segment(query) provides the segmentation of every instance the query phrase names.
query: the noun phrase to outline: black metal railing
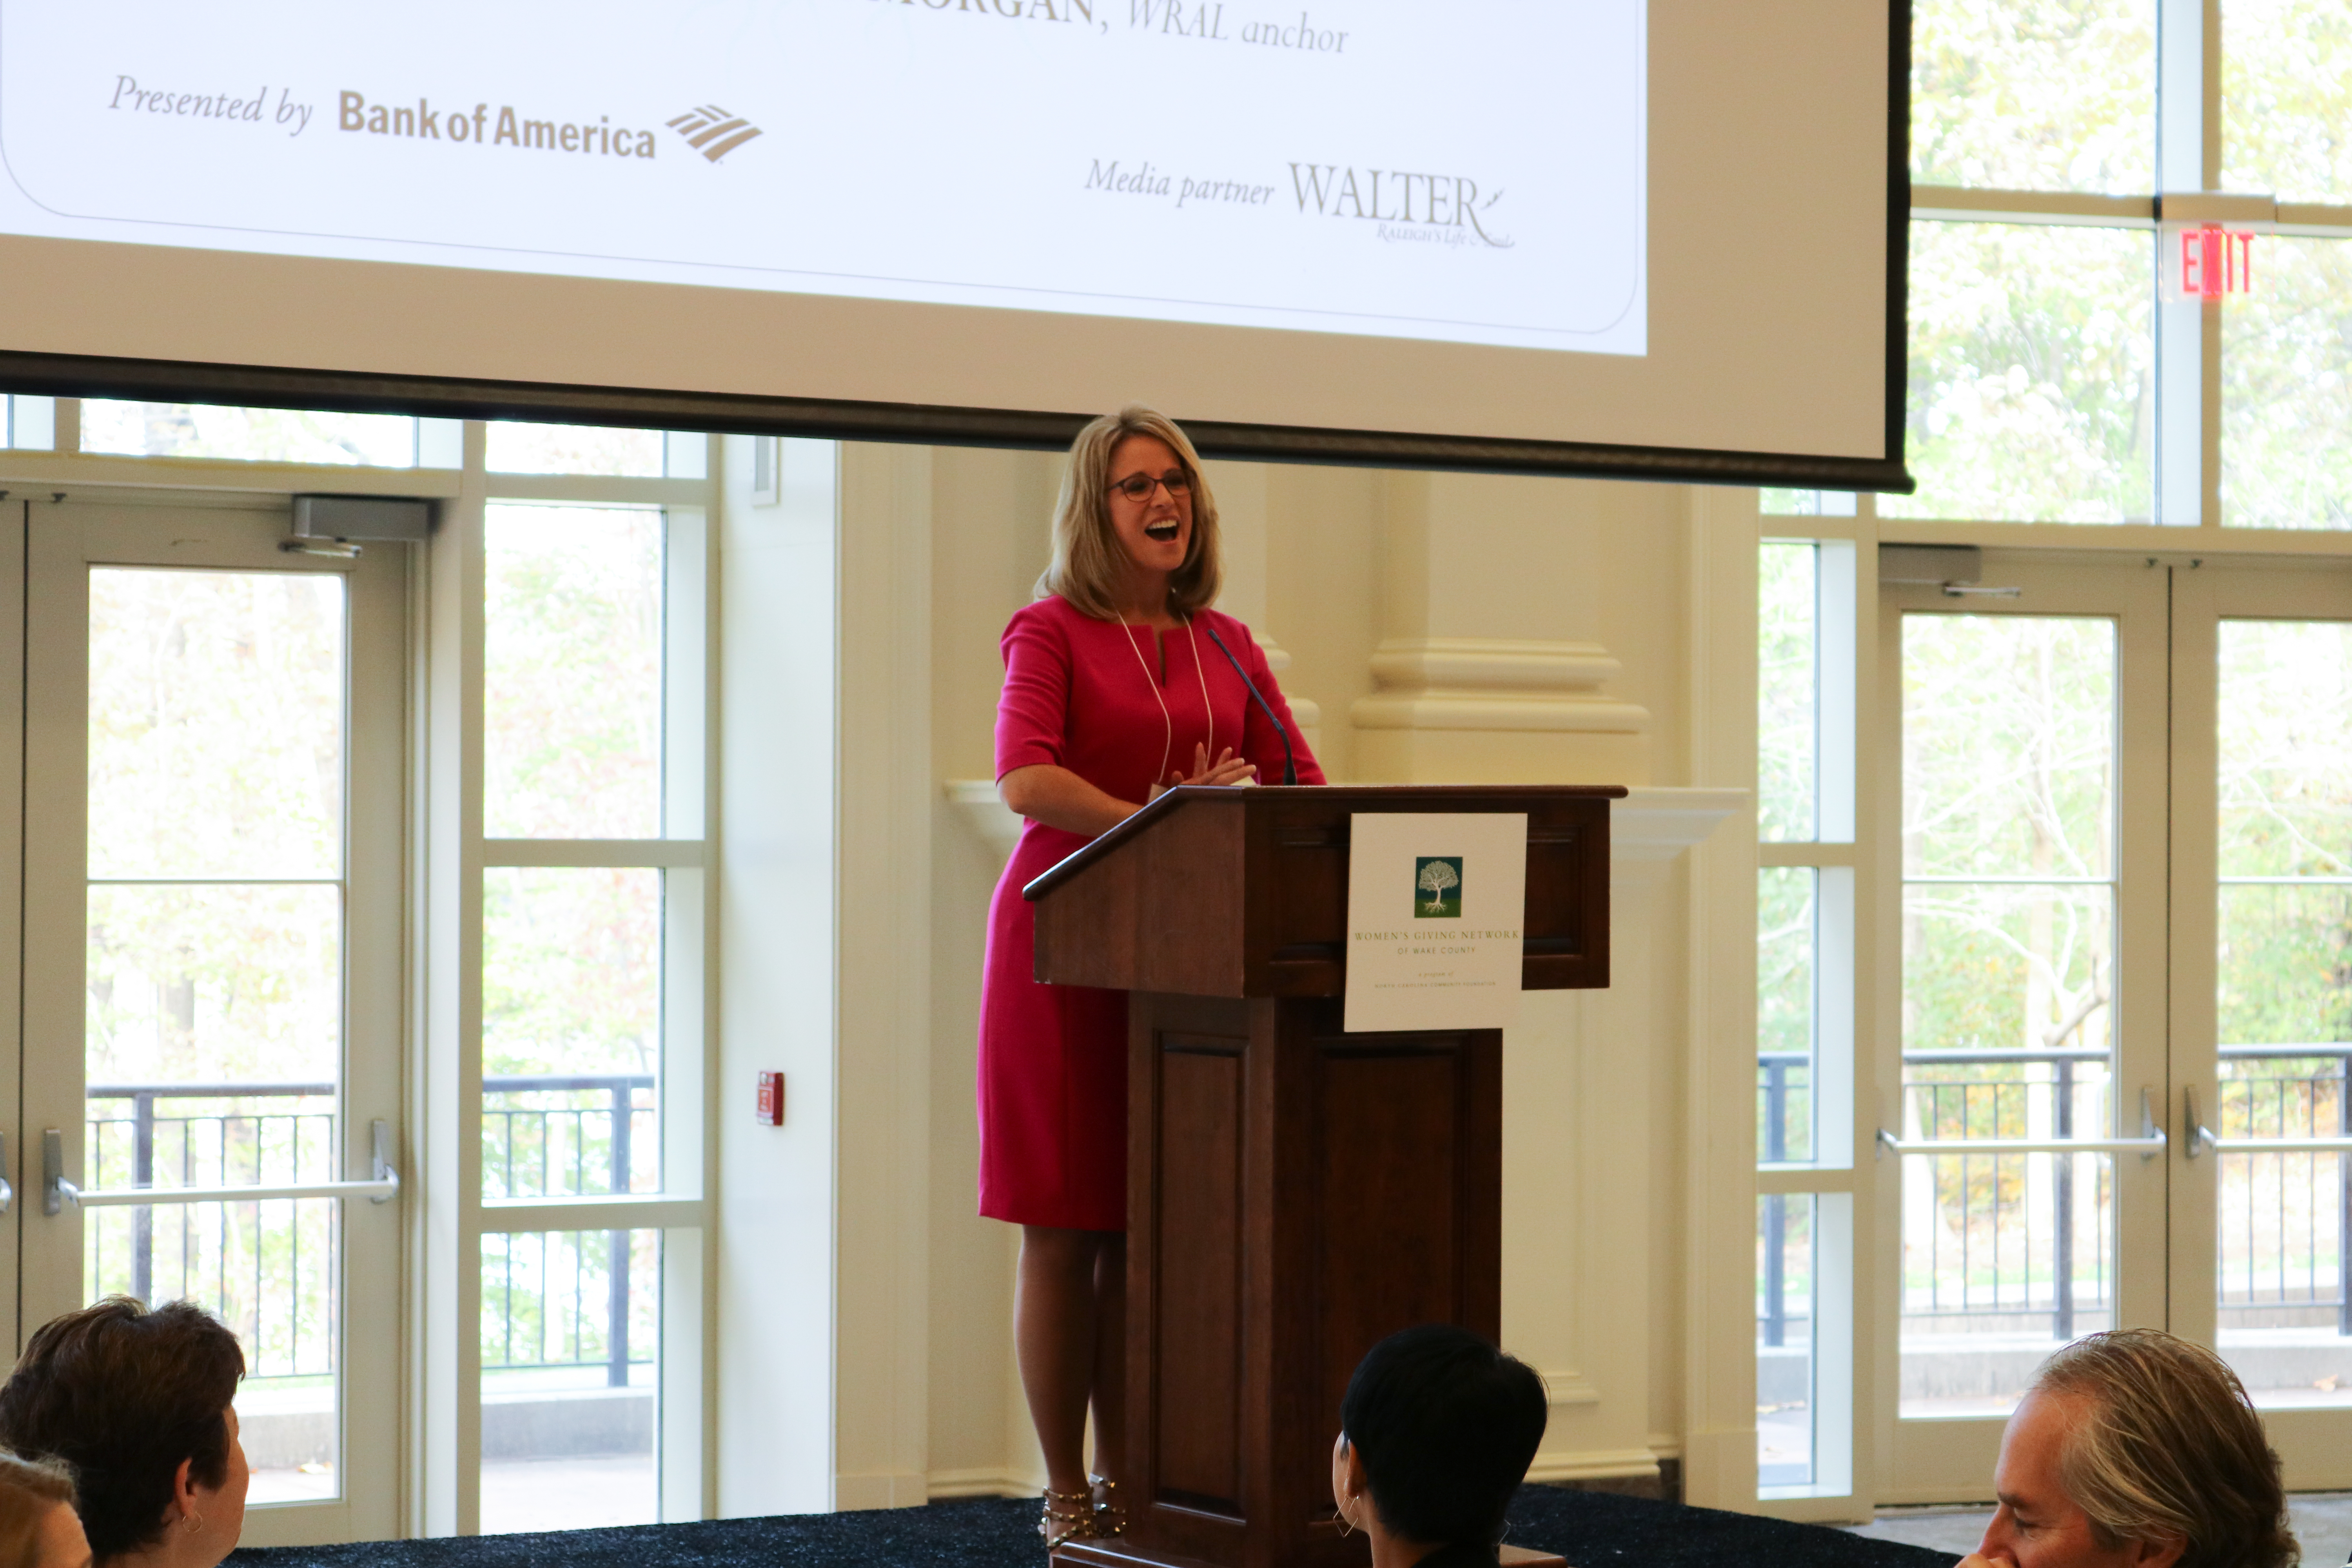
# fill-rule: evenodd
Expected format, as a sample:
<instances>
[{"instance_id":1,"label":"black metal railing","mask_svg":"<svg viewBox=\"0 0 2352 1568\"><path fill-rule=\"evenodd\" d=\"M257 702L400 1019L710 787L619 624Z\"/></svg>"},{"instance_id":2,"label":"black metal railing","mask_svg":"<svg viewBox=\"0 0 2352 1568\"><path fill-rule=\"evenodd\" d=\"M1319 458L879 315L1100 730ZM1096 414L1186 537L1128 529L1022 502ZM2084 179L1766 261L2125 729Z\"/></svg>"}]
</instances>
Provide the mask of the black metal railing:
<instances>
[{"instance_id":1,"label":"black metal railing","mask_svg":"<svg viewBox=\"0 0 2352 1568\"><path fill-rule=\"evenodd\" d=\"M298 1374L331 1370L339 1205L320 1200L285 1199L245 1205L134 1205L90 1211L85 1286L92 1297L123 1290L141 1299L190 1297L219 1313L244 1340L254 1376ZM86 1185L94 1189L289 1184L338 1180L341 1163L334 1083L302 1081L98 1084L88 1085ZM559 1095L570 1103L484 1106L485 1197L600 1195L635 1190L638 1160L654 1146L639 1131L652 1131L653 1074L484 1075L484 1099ZM603 1366L610 1386L626 1386L630 1365L650 1363L652 1354L633 1355L629 1325L629 1230L605 1232L603 1351L594 1356L584 1300L572 1301L573 1358L484 1359L486 1371ZM519 1298L510 1279L495 1304L485 1291L484 1345L516 1346ZM519 1301L524 1316L532 1316L527 1289Z\"/></svg>"},{"instance_id":2,"label":"black metal railing","mask_svg":"<svg viewBox=\"0 0 2352 1568\"><path fill-rule=\"evenodd\" d=\"M2112 1310L2112 1170L2103 1154L1970 1153L1958 1150L1906 1158L1926 1160L1935 1220L1925 1236L1907 1232L1903 1314L1909 1320L2046 1320L2054 1339L2074 1339L2084 1313ZM2223 1311L2331 1311L2336 1332L2352 1335L2352 1156L2339 1152L2239 1149L2221 1152L2218 1302ZM1905 1054L1906 1138L1950 1144L1993 1139L2101 1137L2116 1103L2105 1049L2079 1047L2031 1051L1927 1051ZM2352 1137L2352 1043L2221 1046L2222 1076L2213 1130L2224 1139ZM2025 1175L2033 1161L2047 1160L2047 1195L2034 1202ZM2095 1183L2086 1228L2079 1183ZM2046 1095L2046 1121L2036 1130L2035 1100ZM2047 1077L2027 1078L2021 1068L2046 1065Z\"/></svg>"},{"instance_id":3,"label":"black metal railing","mask_svg":"<svg viewBox=\"0 0 2352 1568\"><path fill-rule=\"evenodd\" d=\"M1925 1237L1906 1237L1906 1248L1924 1246L1927 1255L1927 1304L1917 1304L1912 1281L1906 1279L1904 1314L1910 1319L2048 1315L2053 1335L2062 1341L2075 1338L2079 1313L2111 1307L2112 1261L2108 1226L2095 1224L2088 1239L2079 1236L2077 1195L2083 1161L2103 1159L2098 1154L1972 1154L1958 1152L1927 1156L1937 1222ZM1906 1123L1915 1120L1920 1140L1951 1143L2036 1136L2054 1141L2101 1136L2108 1100L2107 1051L2094 1047L2009 1051L1960 1050L1905 1053ZM2027 1173L2036 1160L2047 1160L2050 1189L2046 1205L2032 1202ZM2092 1167L2095 1207L2104 1215L2111 1202L2104 1164ZM1912 1068L2007 1069L1999 1076L1915 1077ZM2034 1131L2033 1100L2047 1096L2047 1122ZM2085 1119L2081 1089L2094 1089L2096 1107ZM2046 1079L2023 1076L2036 1065L2051 1069ZM2088 1262L2090 1291L2083 1297L2082 1265ZM2036 1258L2046 1292L2036 1289Z\"/></svg>"},{"instance_id":4,"label":"black metal railing","mask_svg":"<svg viewBox=\"0 0 2352 1568\"><path fill-rule=\"evenodd\" d=\"M1792 1098L1808 1102L1793 1118L1799 1130L1810 1132L1811 1052L1766 1051L1759 1053L1759 1157L1764 1163L1785 1163L1791 1158ZM1789 1196L1768 1194L1761 1202L1759 1220L1762 1278L1759 1310L1759 1331L1762 1344L1772 1347L1785 1346L1790 1318L1787 1260Z\"/></svg>"},{"instance_id":5,"label":"black metal railing","mask_svg":"<svg viewBox=\"0 0 2352 1568\"><path fill-rule=\"evenodd\" d=\"M240 1334L253 1376L297 1375L331 1370L337 1205L289 1200L267 1211L223 1203L92 1210L88 1223L86 1285L92 1297L123 1291L142 1300L186 1296L205 1304ZM234 1186L332 1181L339 1175L333 1084L271 1081L238 1083L98 1083L85 1089L94 1111L86 1120L86 1185L94 1188ZM97 1107L125 1105L129 1114L96 1114Z\"/></svg>"},{"instance_id":6,"label":"black metal railing","mask_svg":"<svg viewBox=\"0 0 2352 1568\"><path fill-rule=\"evenodd\" d=\"M635 1189L635 1121L656 1115L649 1098L656 1080L651 1074L562 1075L485 1075L484 1096L600 1095L604 1103L518 1106L483 1110L485 1197L622 1194ZM513 1360L514 1316L511 1288L505 1292L499 1359L492 1360L485 1344L485 1370L521 1370L603 1364L609 1387L626 1387L632 1361L629 1324L630 1232L625 1228L606 1232L604 1355L593 1359L581 1352L567 1360ZM586 1321L579 1289L581 1270L573 1268L573 1323ZM587 1335L574 1331L574 1350L584 1352ZM639 1090L649 1096L647 1104L636 1103ZM542 1247L541 1277L547 1273ZM511 1275L511 1244L507 1258Z\"/></svg>"},{"instance_id":7,"label":"black metal railing","mask_svg":"<svg viewBox=\"0 0 2352 1568\"><path fill-rule=\"evenodd\" d=\"M2220 1308L2242 1317L2264 1310L2334 1311L2336 1332L2352 1336L2352 1154L2341 1152L2231 1150L2221 1152ZM2352 1043L2229 1045L2219 1051L2224 1064L2213 1131L2223 1139L2352 1137ZM2301 1070L2249 1070L2254 1063L2294 1064Z\"/></svg>"}]
</instances>

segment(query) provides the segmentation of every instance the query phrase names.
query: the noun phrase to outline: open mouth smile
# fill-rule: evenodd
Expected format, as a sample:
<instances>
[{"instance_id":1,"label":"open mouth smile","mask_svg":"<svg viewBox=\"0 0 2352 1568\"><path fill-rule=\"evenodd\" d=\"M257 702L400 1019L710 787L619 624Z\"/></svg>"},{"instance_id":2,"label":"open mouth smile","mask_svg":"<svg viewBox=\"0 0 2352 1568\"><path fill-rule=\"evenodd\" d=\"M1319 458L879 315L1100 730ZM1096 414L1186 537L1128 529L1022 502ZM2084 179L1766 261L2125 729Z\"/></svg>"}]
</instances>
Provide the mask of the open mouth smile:
<instances>
[{"instance_id":1,"label":"open mouth smile","mask_svg":"<svg viewBox=\"0 0 2352 1568\"><path fill-rule=\"evenodd\" d=\"M1179 531L1178 522L1171 521L1149 524L1144 529L1147 537L1158 542L1171 542L1178 537Z\"/></svg>"}]
</instances>

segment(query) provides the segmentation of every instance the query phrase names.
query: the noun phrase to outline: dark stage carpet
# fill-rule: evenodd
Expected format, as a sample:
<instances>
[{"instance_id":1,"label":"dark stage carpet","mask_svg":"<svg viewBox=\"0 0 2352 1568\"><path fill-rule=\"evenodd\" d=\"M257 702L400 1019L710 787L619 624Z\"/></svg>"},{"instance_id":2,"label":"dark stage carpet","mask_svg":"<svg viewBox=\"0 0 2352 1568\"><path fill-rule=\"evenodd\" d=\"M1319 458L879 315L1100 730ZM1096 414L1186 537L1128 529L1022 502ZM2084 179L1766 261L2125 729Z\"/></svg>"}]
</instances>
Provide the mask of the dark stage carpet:
<instances>
[{"instance_id":1,"label":"dark stage carpet","mask_svg":"<svg viewBox=\"0 0 2352 1568\"><path fill-rule=\"evenodd\" d=\"M923 1508L500 1536L238 1551L228 1561L247 1568L511 1568L552 1563L591 1568L1044 1568L1035 1501L980 1499L934 1503ZM1828 1529L1602 1494L1530 1486L1512 1510L1511 1543L1558 1552L1575 1568L1608 1565L1741 1564L1746 1568L1943 1568L1957 1560L1948 1553L1862 1538Z\"/></svg>"}]
</instances>

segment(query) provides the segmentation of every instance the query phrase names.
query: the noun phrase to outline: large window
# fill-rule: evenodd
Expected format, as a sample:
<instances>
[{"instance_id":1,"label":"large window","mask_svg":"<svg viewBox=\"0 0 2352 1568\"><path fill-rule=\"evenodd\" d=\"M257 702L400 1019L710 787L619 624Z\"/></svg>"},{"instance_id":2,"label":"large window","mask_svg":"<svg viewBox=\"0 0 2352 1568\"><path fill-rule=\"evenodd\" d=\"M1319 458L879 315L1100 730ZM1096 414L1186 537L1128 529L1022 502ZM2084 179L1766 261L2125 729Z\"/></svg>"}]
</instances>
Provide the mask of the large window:
<instances>
[{"instance_id":1,"label":"large window","mask_svg":"<svg viewBox=\"0 0 2352 1568\"><path fill-rule=\"evenodd\" d=\"M542 1530L701 1517L703 1397L709 586L711 437L666 432L26 396L0 399L5 445L68 489L30 526L31 721L87 737L87 769L37 748L29 773L27 907L88 909L80 952L34 953L27 1011L83 1035L79 1058L30 1087L33 1124L58 1126L30 1166L81 1189L43 1214L29 1322L107 1293L197 1300L237 1332L247 1363L237 1403L256 1479L247 1541L270 1545L396 1534ZM429 542L290 539L288 495L360 489L434 500Z\"/></svg>"},{"instance_id":2,"label":"large window","mask_svg":"<svg viewBox=\"0 0 2352 1568\"><path fill-rule=\"evenodd\" d=\"M199 405L83 400L79 410L79 449L87 453L289 464L404 468L456 465L456 422L394 416L323 413Z\"/></svg>"},{"instance_id":3,"label":"large window","mask_svg":"<svg viewBox=\"0 0 2352 1568\"><path fill-rule=\"evenodd\" d=\"M1920 483L1916 497L1881 499L1879 516L1994 522L2133 522L2301 530L2352 528L2352 37L2340 6L2310 0L2207 0L2208 26L2181 0L1920 0L1915 6L1909 458ZM2181 230L2211 223L2253 234L2251 292L2180 301ZM2220 38L2220 101L2204 97L2206 40Z\"/></svg>"},{"instance_id":4,"label":"large window","mask_svg":"<svg viewBox=\"0 0 2352 1568\"><path fill-rule=\"evenodd\" d=\"M2341 816L2343 631L2352 613L2352 33L2343 6L2311 0L1916 0L1914 19L1907 497L1764 492L1759 563L1756 1326L1760 1490L1784 1513L1984 1498L2002 1416L2056 1344L2114 1323L2156 1323L2221 1348L2266 1409L2298 1407L2273 1434L2299 1485L2341 1485L2340 1390L2352 1386L2352 1116L2346 1111ZM2206 300L2179 288L2183 235L2209 224L2252 236L2251 286ZM1854 624L1874 629L1875 650L1844 666L1835 640ZM1880 1441L1841 1450L1846 1419L1877 1425ZM1837 753L1843 700L1864 767ZM1831 584L1843 550L1860 569Z\"/></svg>"},{"instance_id":5,"label":"large window","mask_svg":"<svg viewBox=\"0 0 2352 1568\"><path fill-rule=\"evenodd\" d=\"M698 1481L663 1451L662 1431L695 1415L701 1370L667 1354L664 1311L696 1299L698 1264L674 1257L681 1204L699 1198L704 780L704 509L636 500L627 482L702 475L706 438L588 427L490 424L483 443L492 488L478 535L484 595L482 660L479 1107L480 1529L492 1533L698 1517ZM559 476L567 499L551 500L528 475ZM581 479L609 482L610 499L579 491Z\"/></svg>"},{"instance_id":6,"label":"large window","mask_svg":"<svg viewBox=\"0 0 2352 1568\"><path fill-rule=\"evenodd\" d=\"M228 1189L335 1182L342 1172L338 1126L345 1040L346 583L336 574L99 567L89 571L89 785L84 1184L89 1189ZM194 1299L237 1331L248 1367L236 1396L259 1505L334 1497L339 1491L341 1204L329 1196L90 1207L84 1220L82 1298Z\"/></svg>"},{"instance_id":7,"label":"large window","mask_svg":"<svg viewBox=\"0 0 2352 1568\"><path fill-rule=\"evenodd\" d=\"M1764 1496L1838 1495L1852 1486L1851 1293L1843 1286L1853 1263L1853 1030L1854 544L1845 539L1768 538L1759 553L1759 784L1757 1146L1759 1168L1757 1234L1758 1477ZM1768 494L1774 531L1843 509L1814 494Z\"/></svg>"},{"instance_id":8,"label":"large window","mask_svg":"<svg viewBox=\"0 0 2352 1568\"><path fill-rule=\"evenodd\" d=\"M1899 1409L1905 1416L2005 1413L2036 1363L2056 1344L2115 1324L2113 1154L2048 1150L1973 1153L1967 1147L2108 1138L2116 1116L2116 650L2114 624L2092 617L1911 614L1902 620L1902 1142L1957 1150L1904 1160Z\"/></svg>"},{"instance_id":9,"label":"large window","mask_svg":"<svg viewBox=\"0 0 2352 1568\"><path fill-rule=\"evenodd\" d=\"M2352 1406L2352 622L2229 619L2218 626L2216 975L2218 1088L2212 1129L2222 1141L2218 1174L2217 1342L2260 1406Z\"/></svg>"}]
</instances>

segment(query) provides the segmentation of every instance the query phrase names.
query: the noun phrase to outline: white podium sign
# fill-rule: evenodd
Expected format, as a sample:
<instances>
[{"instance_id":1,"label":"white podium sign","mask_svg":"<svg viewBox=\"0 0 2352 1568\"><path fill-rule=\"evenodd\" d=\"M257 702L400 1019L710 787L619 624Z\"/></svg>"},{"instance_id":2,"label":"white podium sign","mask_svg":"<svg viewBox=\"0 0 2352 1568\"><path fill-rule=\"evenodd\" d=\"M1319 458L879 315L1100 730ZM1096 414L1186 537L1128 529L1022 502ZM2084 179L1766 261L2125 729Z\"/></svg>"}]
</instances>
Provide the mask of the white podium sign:
<instances>
[{"instance_id":1,"label":"white podium sign","mask_svg":"<svg viewBox=\"0 0 2352 1568\"><path fill-rule=\"evenodd\" d=\"M1520 1003L1528 819L1524 813L1458 813L1454 814L1356 814L1351 816L1344 1027L1349 1033L1444 1028L1496 1028L1516 1023Z\"/></svg>"}]
</instances>

